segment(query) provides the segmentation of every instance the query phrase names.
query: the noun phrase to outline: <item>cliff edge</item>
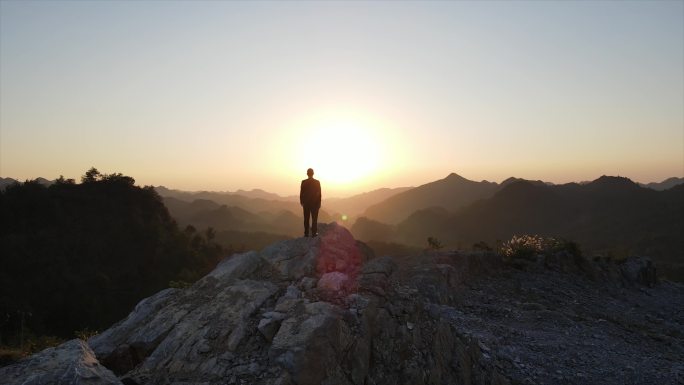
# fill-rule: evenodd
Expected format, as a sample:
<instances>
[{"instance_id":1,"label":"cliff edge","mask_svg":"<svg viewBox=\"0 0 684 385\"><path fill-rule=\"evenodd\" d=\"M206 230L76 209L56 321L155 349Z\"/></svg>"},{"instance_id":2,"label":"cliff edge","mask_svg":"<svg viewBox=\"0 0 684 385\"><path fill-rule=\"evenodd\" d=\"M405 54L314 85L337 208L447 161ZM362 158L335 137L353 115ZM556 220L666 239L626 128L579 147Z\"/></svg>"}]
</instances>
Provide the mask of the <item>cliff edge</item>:
<instances>
[{"instance_id":1,"label":"cliff edge","mask_svg":"<svg viewBox=\"0 0 684 385\"><path fill-rule=\"evenodd\" d=\"M50 363L43 374L55 373L51 383L46 376L36 383L125 384L417 384L676 384L684 381L684 286L668 282L655 282L652 266L647 258L635 258L619 263L603 260L581 260L563 255L540 256L534 261L503 262L499 255L483 253L427 252L410 258L375 257L370 249L354 239L347 229L334 223L321 226L320 237L280 241L260 251L235 255L222 261L216 269L187 289L166 289L140 302L128 317L86 342L73 340L55 349L71 348L72 354L51 355L47 350L14 365L0 369L0 378L7 384L31 383L28 376L37 362ZM65 383L57 369L84 363L84 355L91 358L83 364L91 368L85 376L72 376Z\"/></svg>"}]
</instances>

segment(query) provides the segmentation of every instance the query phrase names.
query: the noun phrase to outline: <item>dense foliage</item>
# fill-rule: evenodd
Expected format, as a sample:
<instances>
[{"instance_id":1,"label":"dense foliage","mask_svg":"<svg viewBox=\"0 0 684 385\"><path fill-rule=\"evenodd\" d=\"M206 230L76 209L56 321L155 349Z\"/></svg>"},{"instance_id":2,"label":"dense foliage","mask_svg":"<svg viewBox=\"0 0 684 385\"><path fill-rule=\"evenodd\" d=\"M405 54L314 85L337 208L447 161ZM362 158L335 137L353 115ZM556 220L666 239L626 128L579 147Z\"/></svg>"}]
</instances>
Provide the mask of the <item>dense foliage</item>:
<instances>
[{"instance_id":1,"label":"dense foliage","mask_svg":"<svg viewBox=\"0 0 684 385\"><path fill-rule=\"evenodd\" d=\"M102 175L93 168L84 175L80 184L61 178L48 187L35 181L15 184L0 192L0 322L0 344L16 344L28 335L54 335L68 339L78 330L102 330L126 315L139 300L169 286L169 282L191 282L208 272L226 252L212 241L214 232L210 229L200 234L191 227L181 231L170 216L159 195L150 187L141 188L134 185L134 179L120 174Z\"/></svg>"}]
</instances>

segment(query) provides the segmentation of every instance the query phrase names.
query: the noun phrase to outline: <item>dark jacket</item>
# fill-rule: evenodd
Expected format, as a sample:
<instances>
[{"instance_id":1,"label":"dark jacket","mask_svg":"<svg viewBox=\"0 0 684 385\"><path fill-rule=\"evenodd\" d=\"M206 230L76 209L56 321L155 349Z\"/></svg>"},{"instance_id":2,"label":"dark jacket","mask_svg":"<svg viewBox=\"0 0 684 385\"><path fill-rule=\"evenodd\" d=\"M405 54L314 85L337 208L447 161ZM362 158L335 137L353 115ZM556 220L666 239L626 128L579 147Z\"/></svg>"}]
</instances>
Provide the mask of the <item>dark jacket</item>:
<instances>
[{"instance_id":1,"label":"dark jacket","mask_svg":"<svg viewBox=\"0 0 684 385\"><path fill-rule=\"evenodd\" d=\"M321 190L320 183L318 180L311 178L302 180L301 184L300 193L300 203L303 207L314 208L320 208L321 204Z\"/></svg>"}]
</instances>

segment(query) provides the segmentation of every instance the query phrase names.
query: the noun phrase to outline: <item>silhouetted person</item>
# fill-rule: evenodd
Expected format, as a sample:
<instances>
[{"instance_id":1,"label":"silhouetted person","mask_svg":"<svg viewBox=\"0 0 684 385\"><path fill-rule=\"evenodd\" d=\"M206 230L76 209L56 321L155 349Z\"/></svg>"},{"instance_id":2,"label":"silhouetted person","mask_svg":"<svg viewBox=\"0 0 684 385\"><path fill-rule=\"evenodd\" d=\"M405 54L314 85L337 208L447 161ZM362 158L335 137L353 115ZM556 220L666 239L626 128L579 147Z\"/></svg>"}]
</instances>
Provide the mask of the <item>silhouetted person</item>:
<instances>
[{"instance_id":1,"label":"silhouetted person","mask_svg":"<svg viewBox=\"0 0 684 385\"><path fill-rule=\"evenodd\" d=\"M318 214L321 204L321 191L320 182L313 178L314 172L310 167L307 171L308 179L302 180L300 191L300 203L303 207L304 219L304 236L309 237L309 222L311 216L311 233L312 237L317 235L317 220Z\"/></svg>"}]
</instances>

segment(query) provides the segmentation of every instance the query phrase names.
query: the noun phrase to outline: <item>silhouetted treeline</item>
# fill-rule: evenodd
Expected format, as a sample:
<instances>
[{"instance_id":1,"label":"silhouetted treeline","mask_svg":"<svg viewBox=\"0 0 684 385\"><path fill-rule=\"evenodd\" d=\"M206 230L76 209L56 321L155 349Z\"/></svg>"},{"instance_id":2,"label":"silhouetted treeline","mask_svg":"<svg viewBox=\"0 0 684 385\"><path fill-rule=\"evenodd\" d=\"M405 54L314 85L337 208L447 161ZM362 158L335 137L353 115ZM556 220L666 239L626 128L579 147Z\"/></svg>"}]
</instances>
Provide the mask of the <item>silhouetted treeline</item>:
<instances>
[{"instance_id":1,"label":"silhouetted treeline","mask_svg":"<svg viewBox=\"0 0 684 385\"><path fill-rule=\"evenodd\" d=\"M211 229L200 234L190 227L180 231L153 187L135 187L133 178L119 174L102 175L93 168L84 175L80 184L61 178L49 187L30 181L10 186L0 193L0 340L0 344L15 344L22 334L53 335L68 338L78 329L102 330L125 316L139 300L169 285L170 281L192 282L212 269L221 257L228 253L212 241L214 234Z\"/></svg>"}]
</instances>

